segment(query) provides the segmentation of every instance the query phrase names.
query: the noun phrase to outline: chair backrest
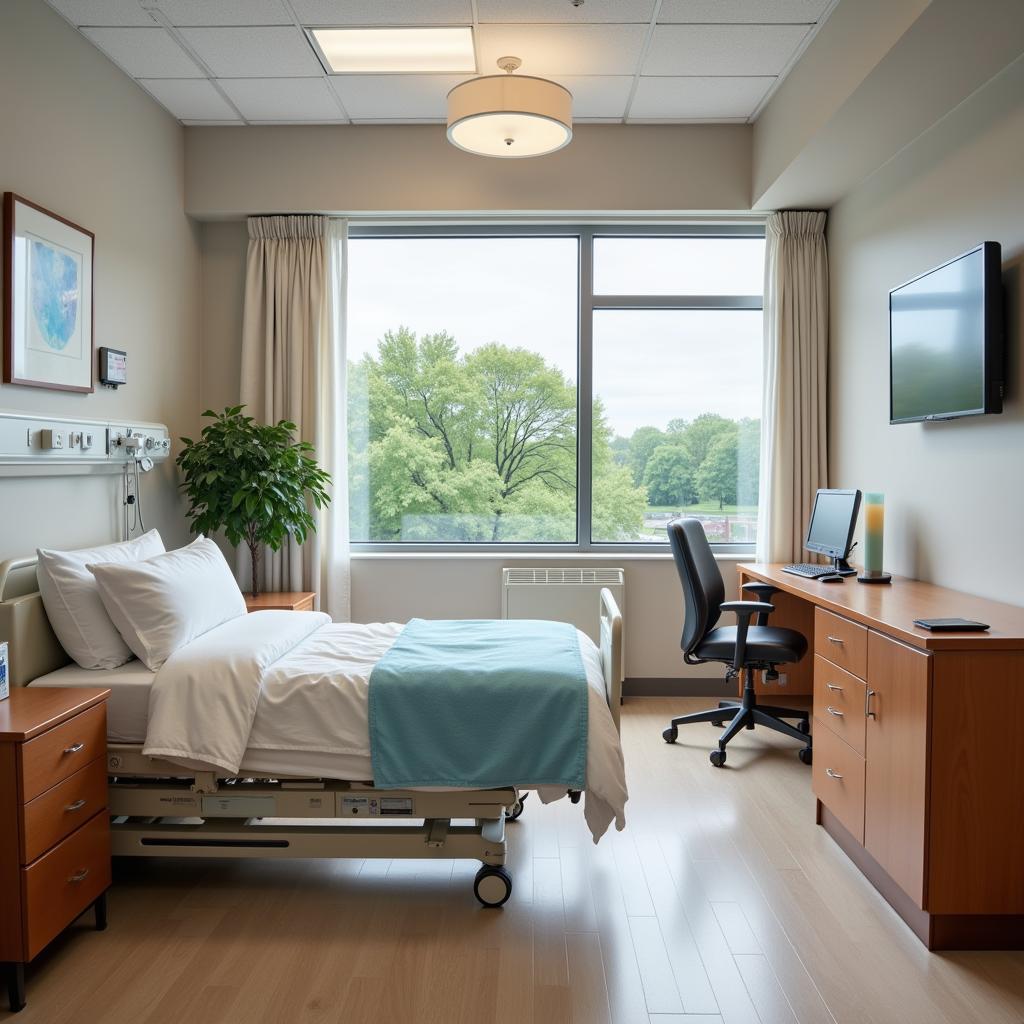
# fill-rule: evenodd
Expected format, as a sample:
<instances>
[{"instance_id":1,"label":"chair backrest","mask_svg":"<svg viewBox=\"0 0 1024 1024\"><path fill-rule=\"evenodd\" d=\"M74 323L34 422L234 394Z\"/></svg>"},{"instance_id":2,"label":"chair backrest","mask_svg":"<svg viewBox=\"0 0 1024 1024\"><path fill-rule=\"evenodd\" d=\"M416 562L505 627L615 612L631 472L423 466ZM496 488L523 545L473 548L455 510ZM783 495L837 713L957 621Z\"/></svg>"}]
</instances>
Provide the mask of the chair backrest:
<instances>
[{"instance_id":1,"label":"chair backrest","mask_svg":"<svg viewBox=\"0 0 1024 1024\"><path fill-rule=\"evenodd\" d=\"M666 527L674 559L683 589L685 610L681 644L684 654L689 655L719 620L721 606L725 597L724 582L700 521L694 518L672 520Z\"/></svg>"}]
</instances>

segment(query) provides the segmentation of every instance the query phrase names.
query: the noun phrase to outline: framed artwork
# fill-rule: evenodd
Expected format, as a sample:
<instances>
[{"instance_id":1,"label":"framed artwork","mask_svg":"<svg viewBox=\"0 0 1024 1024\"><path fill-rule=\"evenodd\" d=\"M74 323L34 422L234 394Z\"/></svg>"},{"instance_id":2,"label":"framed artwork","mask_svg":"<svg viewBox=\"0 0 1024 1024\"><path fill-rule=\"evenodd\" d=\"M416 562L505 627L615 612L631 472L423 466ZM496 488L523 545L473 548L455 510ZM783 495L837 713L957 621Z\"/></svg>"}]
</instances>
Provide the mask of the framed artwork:
<instances>
[{"instance_id":1,"label":"framed artwork","mask_svg":"<svg viewBox=\"0 0 1024 1024\"><path fill-rule=\"evenodd\" d=\"M91 232L9 191L3 197L4 294L3 353L3 383L79 392L93 392L93 279L94 237Z\"/></svg>"}]
</instances>

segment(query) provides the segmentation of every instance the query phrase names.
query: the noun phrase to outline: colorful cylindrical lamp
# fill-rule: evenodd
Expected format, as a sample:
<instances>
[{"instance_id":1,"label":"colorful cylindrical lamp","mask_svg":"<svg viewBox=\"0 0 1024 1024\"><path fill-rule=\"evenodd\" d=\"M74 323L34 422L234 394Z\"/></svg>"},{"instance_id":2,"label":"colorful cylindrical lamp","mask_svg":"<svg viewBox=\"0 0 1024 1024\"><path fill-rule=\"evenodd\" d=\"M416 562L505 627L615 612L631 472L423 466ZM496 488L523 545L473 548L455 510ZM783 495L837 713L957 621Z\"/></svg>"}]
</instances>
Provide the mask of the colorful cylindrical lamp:
<instances>
[{"instance_id":1,"label":"colorful cylindrical lamp","mask_svg":"<svg viewBox=\"0 0 1024 1024\"><path fill-rule=\"evenodd\" d=\"M866 493L864 497L865 516L864 535L864 571L858 578L859 582L870 583L887 583L891 581L891 576L883 571L883 545L885 512L884 493Z\"/></svg>"}]
</instances>

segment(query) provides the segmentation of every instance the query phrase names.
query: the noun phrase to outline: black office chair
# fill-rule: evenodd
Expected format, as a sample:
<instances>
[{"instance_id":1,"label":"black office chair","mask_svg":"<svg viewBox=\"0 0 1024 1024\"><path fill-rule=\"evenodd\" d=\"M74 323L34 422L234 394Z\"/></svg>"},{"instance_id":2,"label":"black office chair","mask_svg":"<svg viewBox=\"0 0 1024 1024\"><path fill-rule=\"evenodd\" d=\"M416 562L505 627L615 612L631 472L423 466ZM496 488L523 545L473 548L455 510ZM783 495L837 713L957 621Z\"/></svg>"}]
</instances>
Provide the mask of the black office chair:
<instances>
[{"instance_id":1,"label":"black office chair","mask_svg":"<svg viewBox=\"0 0 1024 1024\"><path fill-rule=\"evenodd\" d=\"M687 665L720 662L730 666L727 678L745 674L741 701L721 701L717 708L674 718L662 736L668 744L676 742L679 725L706 722L719 726L728 723L709 759L718 768L726 762L726 745L740 729L761 725L801 741L800 761L811 764L812 752L808 711L774 706L758 706L754 686L754 670L764 670L767 679L777 678L776 665L798 662L808 650L805 636L793 630L768 626L767 619L774 608L767 600L779 589L768 583L747 583L743 587L759 599L726 602L722 577L700 521L689 518L670 521L667 531L684 593L685 613L681 643ZM722 612L736 612L736 626L716 626ZM783 719L797 719L795 727ZM757 614L755 626L750 620Z\"/></svg>"}]
</instances>

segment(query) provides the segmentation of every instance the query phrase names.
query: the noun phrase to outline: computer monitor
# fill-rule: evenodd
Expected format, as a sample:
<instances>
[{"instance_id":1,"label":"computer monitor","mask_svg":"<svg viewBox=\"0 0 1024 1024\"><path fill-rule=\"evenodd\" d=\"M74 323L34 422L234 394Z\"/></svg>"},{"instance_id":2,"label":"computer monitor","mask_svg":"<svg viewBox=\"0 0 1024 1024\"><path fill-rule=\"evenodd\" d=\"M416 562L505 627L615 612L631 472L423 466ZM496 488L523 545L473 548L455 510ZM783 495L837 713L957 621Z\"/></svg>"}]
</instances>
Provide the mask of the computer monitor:
<instances>
[{"instance_id":1,"label":"computer monitor","mask_svg":"<svg viewBox=\"0 0 1024 1024\"><path fill-rule=\"evenodd\" d=\"M805 549L834 558L837 563L844 562L849 552L860 506L862 492L858 490L818 489L805 543Z\"/></svg>"}]
</instances>

